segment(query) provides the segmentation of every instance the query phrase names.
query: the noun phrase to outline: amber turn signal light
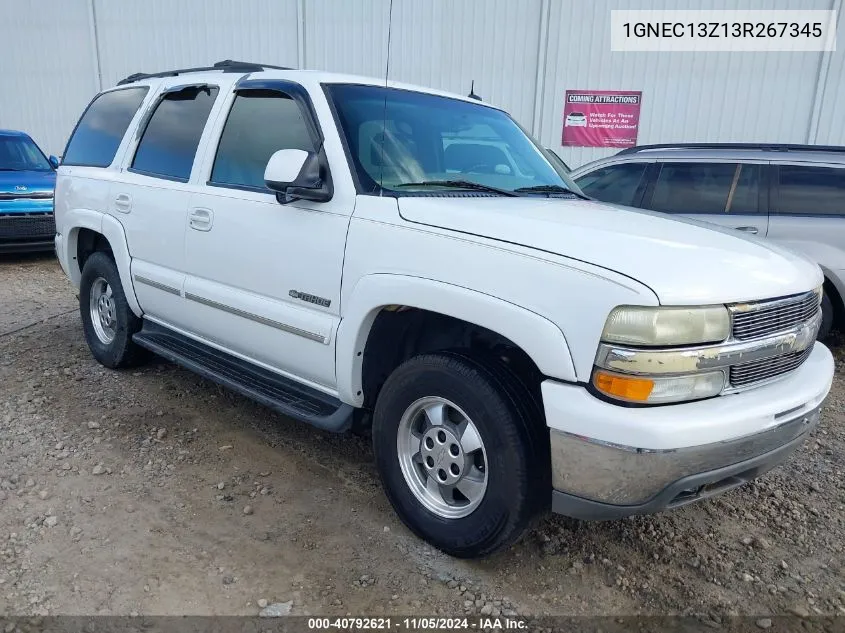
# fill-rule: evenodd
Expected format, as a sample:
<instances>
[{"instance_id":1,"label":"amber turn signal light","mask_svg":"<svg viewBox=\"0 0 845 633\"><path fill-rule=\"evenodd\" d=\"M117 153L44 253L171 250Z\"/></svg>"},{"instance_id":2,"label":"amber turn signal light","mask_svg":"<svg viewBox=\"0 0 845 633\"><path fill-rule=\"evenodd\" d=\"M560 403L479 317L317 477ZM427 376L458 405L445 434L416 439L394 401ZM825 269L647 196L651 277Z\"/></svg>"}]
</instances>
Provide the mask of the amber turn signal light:
<instances>
[{"instance_id":1,"label":"amber turn signal light","mask_svg":"<svg viewBox=\"0 0 845 633\"><path fill-rule=\"evenodd\" d=\"M636 402L647 402L654 386L654 381L646 378L613 374L599 370L594 373L593 380L594 386L602 393L615 398Z\"/></svg>"}]
</instances>

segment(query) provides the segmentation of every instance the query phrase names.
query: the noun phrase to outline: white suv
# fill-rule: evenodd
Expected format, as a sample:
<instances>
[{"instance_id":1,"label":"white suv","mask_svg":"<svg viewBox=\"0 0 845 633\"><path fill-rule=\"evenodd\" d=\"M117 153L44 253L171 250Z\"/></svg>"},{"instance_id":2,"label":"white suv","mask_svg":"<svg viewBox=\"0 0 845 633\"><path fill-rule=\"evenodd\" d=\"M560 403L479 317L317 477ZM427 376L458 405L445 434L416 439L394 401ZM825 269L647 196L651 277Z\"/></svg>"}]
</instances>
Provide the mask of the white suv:
<instances>
[{"instance_id":1,"label":"white suv","mask_svg":"<svg viewBox=\"0 0 845 633\"><path fill-rule=\"evenodd\" d=\"M737 486L785 459L813 429L833 376L833 357L817 342L822 276L818 266L801 256L733 235L645 213L634 213L583 199L549 163L542 149L504 112L473 99L377 80L224 61L212 67L130 77L92 100L68 142L56 187L57 253L67 275L78 288L85 336L95 358L111 369L133 365L150 350L293 417L335 432L371 422L376 464L392 505L410 529L453 556L485 555L515 540L535 513L547 508L582 519L606 519L676 507ZM443 156L456 138L491 150L448 170ZM501 168L503 151L519 169Z\"/></svg>"}]
</instances>

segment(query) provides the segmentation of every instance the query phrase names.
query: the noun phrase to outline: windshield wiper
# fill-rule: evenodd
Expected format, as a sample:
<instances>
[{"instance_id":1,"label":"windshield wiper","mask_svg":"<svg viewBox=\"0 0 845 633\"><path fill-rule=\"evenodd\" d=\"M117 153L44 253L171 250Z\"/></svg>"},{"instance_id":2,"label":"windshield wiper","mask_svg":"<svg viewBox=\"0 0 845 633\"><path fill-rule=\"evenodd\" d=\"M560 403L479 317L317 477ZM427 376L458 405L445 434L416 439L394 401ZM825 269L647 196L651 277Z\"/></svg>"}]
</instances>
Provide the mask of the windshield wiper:
<instances>
[{"instance_id":1,"label":"windshield wiper","mask_svg":"<svg viewBox=\"0 0 845 633\"><path fill-rule=\"evenodd\" d=\"M551 184L546 185L541 185L517 188L514 192L521 193L544 193L551 194L556 193L573 195L584 200L588 200L592 199L585 195L563 186Z\"/></svg>"},{"instance_id":2,"label":"windshield wiper","mask_svg":"<svg viewBox=\"0 0 845 633\"><path fill-rule=\"evenodd\" d=\"M395 186L400 187L433 186L474 190L487 192L505 196L514 197L519 195L512 191L465 180L429 180L420 182L402 183Z\"/></svg>"},{"instance_id":3,"label":"windshield wiper","mask_svg":"<svg viewBox=\"0 0 845 633\"><path fill-rule=\"evenodd\" d=\"M15 168L1 167L0 166L0 171L25 171L27 170Z\"/></svg>"}]
</instances>

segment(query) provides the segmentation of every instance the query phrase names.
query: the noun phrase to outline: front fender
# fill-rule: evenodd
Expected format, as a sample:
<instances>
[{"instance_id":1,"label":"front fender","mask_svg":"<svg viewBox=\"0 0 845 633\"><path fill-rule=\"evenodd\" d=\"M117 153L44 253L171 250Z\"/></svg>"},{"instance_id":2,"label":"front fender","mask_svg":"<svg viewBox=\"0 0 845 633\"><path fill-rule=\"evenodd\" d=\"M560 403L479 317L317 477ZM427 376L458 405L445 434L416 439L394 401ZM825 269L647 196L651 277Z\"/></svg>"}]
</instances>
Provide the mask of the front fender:
<instances>
[{"instance_id":1,"label":"front fender","mask_svg":"<svg viewBox=\"0 0 845 633\"><path fill-rule=\"evenodd\" d=\"M337 332L336 367L352 369L337 372L338 393L341 400L358 407L363 405L362 381L363 353L372 324L381 309L389 305L401 305L427 310L456 318L481 326L505 337L520 347L533 361L544 375L568 381L576 381L575 369L568 345L561 330L549 320L524 308L493 296L463 287L423 278L390 274L373 274L360 278L344 305L344 315Z\"/></svg>"}]
</instances>

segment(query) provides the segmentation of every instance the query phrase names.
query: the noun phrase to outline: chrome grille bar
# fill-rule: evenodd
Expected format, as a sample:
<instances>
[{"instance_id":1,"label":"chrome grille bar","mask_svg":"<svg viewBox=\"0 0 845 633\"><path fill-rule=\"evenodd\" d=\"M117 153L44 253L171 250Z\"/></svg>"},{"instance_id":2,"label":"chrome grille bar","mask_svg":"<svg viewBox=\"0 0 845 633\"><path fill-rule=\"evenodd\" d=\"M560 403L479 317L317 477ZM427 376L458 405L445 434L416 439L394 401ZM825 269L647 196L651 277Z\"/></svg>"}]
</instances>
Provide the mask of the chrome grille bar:
<instances>
[{"instance_id":1,"label":"chrome grille bar","mask_svg":"<svg viewBox=\"0 0 845 633\"><path fill-rule=\"evenodd\" d=\"M768 336L794 327L814 317L820 311L820 296L815 291L773 301L729 306L732 314L733 324L732 328L733 338L739 340L751 340Z\"/></svg>"}]
</instances>

